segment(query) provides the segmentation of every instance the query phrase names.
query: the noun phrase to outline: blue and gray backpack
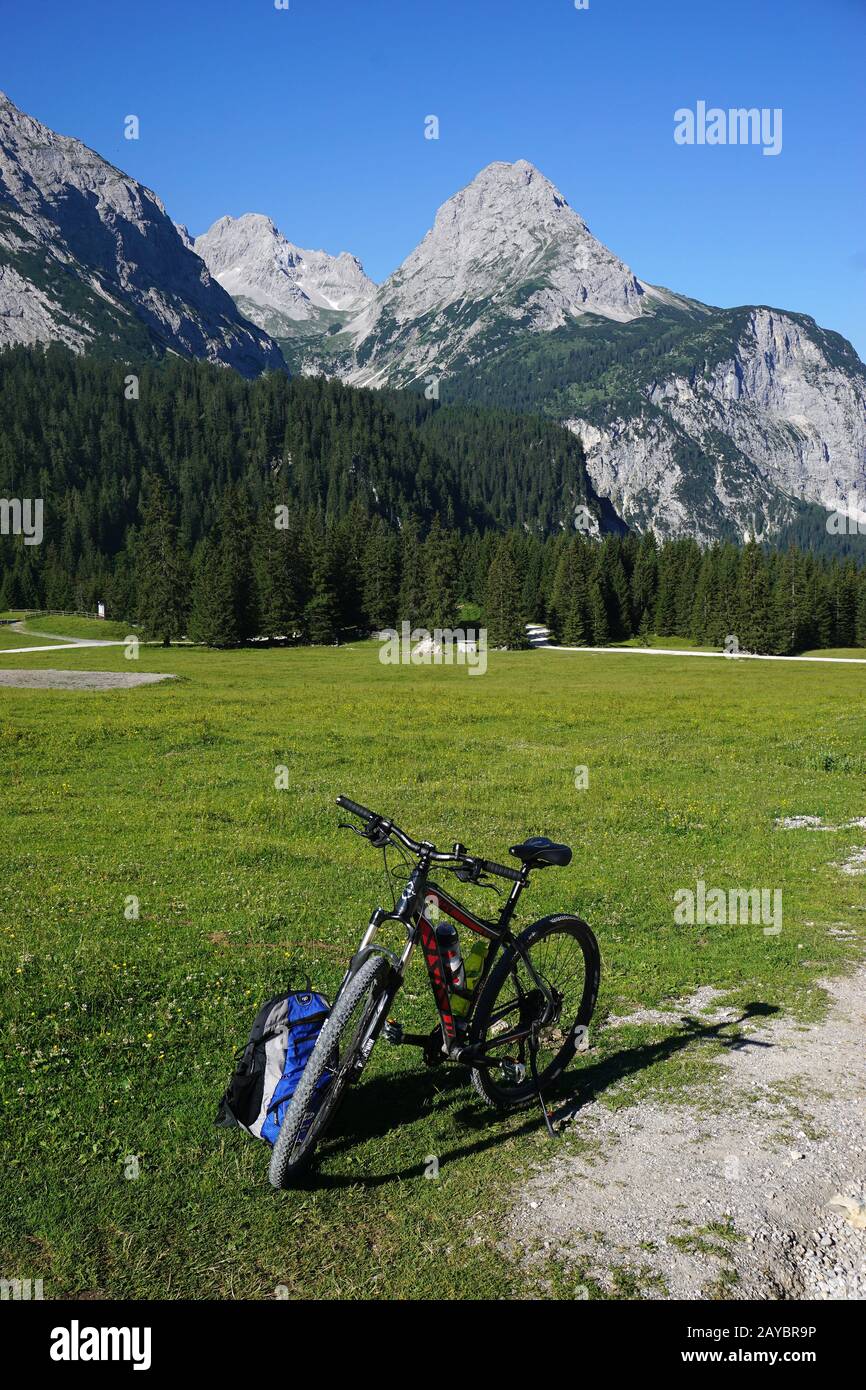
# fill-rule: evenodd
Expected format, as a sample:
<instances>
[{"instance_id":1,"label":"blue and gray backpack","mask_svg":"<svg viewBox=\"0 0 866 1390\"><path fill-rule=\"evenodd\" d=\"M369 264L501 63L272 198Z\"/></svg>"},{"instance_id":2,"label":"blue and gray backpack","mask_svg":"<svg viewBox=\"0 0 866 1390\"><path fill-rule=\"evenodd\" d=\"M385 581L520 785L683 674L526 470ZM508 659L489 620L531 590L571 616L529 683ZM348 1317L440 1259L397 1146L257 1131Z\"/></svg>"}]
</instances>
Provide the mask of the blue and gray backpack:
<instances>
[{"instance_id":1,"label":"blue and gray backpack","mask_svg":"<svg viewBox=\"0 0 866 1390\"><path fill-rule=\"evenodd\" d=\"M265 1003L256 1016L247 1044L238 1055L236 1067L218 1109L216 1124L227 1127L239 1126L272 1145L276 1140L284 1116L330 1009L329 1002L321 995L309 989L275 997Z\"/></svg>"}]
</instances>

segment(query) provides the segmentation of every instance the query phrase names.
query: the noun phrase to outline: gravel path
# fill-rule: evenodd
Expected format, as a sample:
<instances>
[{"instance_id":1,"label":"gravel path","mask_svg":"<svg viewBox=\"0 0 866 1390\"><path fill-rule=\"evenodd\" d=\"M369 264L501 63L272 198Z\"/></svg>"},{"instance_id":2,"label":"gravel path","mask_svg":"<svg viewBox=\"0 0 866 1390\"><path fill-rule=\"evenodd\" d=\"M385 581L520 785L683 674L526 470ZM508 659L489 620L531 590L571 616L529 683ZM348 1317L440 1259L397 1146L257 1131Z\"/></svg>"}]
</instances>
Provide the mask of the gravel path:
<instances>
[{"instance_id":1,"label":"gravel path","mask_svg":"<svg viewBox=\"0 0 866 1390\"><path fill-rule=\"evenodd\" d=\"M9 625L9 630L17 632L28 637L38 637L58 642L66 646L89 645L113 645L116 644L108 639L95 639L81 638L70 635L63 635L40 630L35 632L28 630L25 622L17 622Z\"/></svg>"},{"instance_id":2,"label":"gravel path","mask_svg":"<svg viewBox=\"0 0 866 1390\"><path fill-rule=\"evenodd\" d=\"M140 674L57 670L59 669L38 670L22 670L0 671L0 687L70 690L93 690L126 689L176 678L171 674L144 673Z\"/></svg>"},{"instance_id":3,"label":"gravel path","mask_svg":"<svg viewBox=\"0 0 866 1390\"><path fill-rule=\"evenodd\" d=\"M83 638L43 632L34 633L27 631L26 623L18 621L7 625L6 630L16 632L31 640L40 640L42 645L0 649L0 656L49 652L82 648L94 648L127 645L123 640L109 639Z\"/></svg>"},{"instance_id":4,"label":"gravel path","mask_svg":"<svg viewBox=\"0 0 866 1390\"><path fill-rule=\"evenodd\" d=\"M683 1105L644 1103L613 1111L594 1100L576 1112L569 1128L594 1146L589 1154L551 1157L517 1196L507 1241L530 1261L553 1257L575 1272L576 1296L585 1296L579 1281L591 1277L615 1297L626 1279L644 1298L866 1299L866 967L853 974L824 984L832 1002L828 1018L819 1025L742 1018L736 1010L717 1008L700 1021L721 1024L720 1037L729 1039L716 1086ZM686 1013L709 1004L706 990L698 999L683 1001ZM676 1028L687 1026L679 1013L656 1016Z\"/></svg>"},{"instance_id":5,"label":"gravel path","mask_svg":"<svg viewBox=\"0 0 866 1390\"><path fill-rule=\"evenodd\" d=\"M732 660L747 660L789 662L821 662L837 664L866 664L866 657L856 658L805 656L789 656L762 654L741 651L734 654L720 651L698 650L685 648L637 647L605 646L601 647L569 646L558 645L551 642L548 628L540 624L526 624L528 642L531 648L563 652L579 652L598 655L611 654L624 654L669 656L689 658L706 658Z\"/></svg>"}]
</instances>

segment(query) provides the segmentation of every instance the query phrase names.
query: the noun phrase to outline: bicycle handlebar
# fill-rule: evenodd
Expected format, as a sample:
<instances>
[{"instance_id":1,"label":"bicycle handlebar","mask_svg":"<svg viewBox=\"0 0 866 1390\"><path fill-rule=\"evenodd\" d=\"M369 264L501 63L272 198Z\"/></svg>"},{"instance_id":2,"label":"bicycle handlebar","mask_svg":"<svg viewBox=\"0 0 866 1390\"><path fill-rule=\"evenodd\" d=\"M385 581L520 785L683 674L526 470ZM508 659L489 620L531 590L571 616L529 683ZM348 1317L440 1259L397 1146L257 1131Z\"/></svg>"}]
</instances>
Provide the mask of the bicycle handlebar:
<instances>
[{"instance_id":1,"label":"bicycle handlebar","mask_svg":"<svg viewBox=\"0 0 866 1390\"><path fill-rule=\"evenodd\" d=\"M370 821L376 818L375 814L369 810L345 796L342 795L337 797L337 804L349 812L358 816L366 821Z\"/></svg>"},{"instance_id":2,"label":"bicycle handlebar","mask_svg":"<svg viewBox=\"0 0 866 1390\"><path fill-rule=\"evenodd\" d=\"M339 806L390 836L394 836L406 849L415 854L424 853L433 861L441 863L457 862L477 867L480 872L486 872L513 882L523 882L523 876L521 872L497 863L464 853L444 852L436 850L435 846L426 842L417 842L396 826L388 819L376 814L345 796L341 795L335 799Z\"/></svg>"}]
</instances>

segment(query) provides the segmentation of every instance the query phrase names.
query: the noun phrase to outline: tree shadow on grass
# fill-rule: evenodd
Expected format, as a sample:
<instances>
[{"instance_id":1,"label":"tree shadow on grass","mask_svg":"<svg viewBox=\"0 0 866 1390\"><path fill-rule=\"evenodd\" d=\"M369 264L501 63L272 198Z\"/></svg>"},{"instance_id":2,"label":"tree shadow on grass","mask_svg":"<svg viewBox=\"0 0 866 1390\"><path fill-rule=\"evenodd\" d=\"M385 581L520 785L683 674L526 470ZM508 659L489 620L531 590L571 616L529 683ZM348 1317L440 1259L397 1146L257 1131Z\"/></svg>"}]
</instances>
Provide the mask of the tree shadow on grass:
<instances>
[{"instance_id":1,"label":"tree shadow on grass","mask_svg":"<svg viewBox=\"0 0 866 1390\"><path fill-rule=\"evenodd\" d=\"M662 1039L625 1048L566 1072L544 1091L545 1102L554 1123L573 1119L584 1104L596 1099L618 1083L672 1057L694 1044L712 1043L730 1050L774 1045L733 1030L752 1020L769 1017L781 1012L777 1006L760 1002L747 1003L739 1017L712 1023L684 1014L679 1030ZM453 1106L454 1094L469 1083L467 1068L446 1065L397 1075L387 1073L376 1076L349 1091L335 1119L333 1137L324 1141L321 1155L326 1161L373 1139L384 1140L408 1122ZM453 1111L454 1118L475 1138L437 1155L440 1163L475 1156L513 1138L543 1129L544 1122L537 1102L532 1102L521 1125L503 1127L501 1114L478 1104L463 1105ZM425 1174L426 1156L414 1164L375 1175L323 1173L315 1169L295 1186L308 1190L360 1185L371 1188Z\"/></svg>"}]
</instances>

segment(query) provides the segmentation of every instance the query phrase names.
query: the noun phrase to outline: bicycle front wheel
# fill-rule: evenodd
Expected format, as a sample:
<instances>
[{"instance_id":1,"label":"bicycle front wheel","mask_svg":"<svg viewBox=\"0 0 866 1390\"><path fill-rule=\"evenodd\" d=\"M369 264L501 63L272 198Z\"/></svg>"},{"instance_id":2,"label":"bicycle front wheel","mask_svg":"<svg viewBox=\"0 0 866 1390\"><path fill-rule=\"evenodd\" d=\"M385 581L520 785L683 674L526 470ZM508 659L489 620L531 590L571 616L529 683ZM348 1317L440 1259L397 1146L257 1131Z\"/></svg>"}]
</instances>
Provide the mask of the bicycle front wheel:
<instances>
[{"instance_id":1,"label":"bicycle front wheel","mask_svg":"<svg viewBox=\"0 0 866 1390\"><path fill-rule=\"evenodd\" d=\"M323 1026L285 1115L271 1155L268 1178L275 1188L287 1188L308 1165L316 1147L334 1116L347 1086L359 1076L369 1056L388 1001L391 966L383 956L371 956L347 982Z\"/></svg>"},{"instance_id":2,"label":"bicycle front wheel","mask_svg":"<svg viewBox=\"0 0 866 1390\"><path fill-rule=\"evenodd\" d=\"M486 1103L500 1109L527 1106L537 1094L531 1073L528 1038L510 1042L508 1035L538 1026L537 1074L541 1087L555 1081L586 1041L598 991L600 976L600 957L597 942L589 926L577 916L557 914L532 924L518 937L522 952L512 947L495 964L481 993L471 1028L471 1042L484 1046L489 1065L472 1069L472 1084ZM543 981L555 1001L553 1011L526 964L529 958L535 974Z\"/></svg>"}]
</instances>

